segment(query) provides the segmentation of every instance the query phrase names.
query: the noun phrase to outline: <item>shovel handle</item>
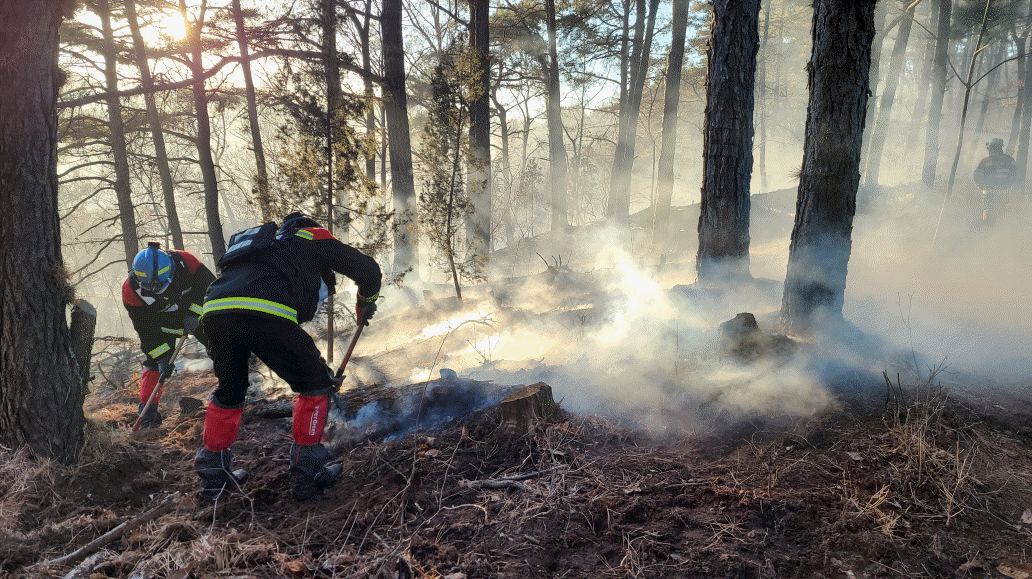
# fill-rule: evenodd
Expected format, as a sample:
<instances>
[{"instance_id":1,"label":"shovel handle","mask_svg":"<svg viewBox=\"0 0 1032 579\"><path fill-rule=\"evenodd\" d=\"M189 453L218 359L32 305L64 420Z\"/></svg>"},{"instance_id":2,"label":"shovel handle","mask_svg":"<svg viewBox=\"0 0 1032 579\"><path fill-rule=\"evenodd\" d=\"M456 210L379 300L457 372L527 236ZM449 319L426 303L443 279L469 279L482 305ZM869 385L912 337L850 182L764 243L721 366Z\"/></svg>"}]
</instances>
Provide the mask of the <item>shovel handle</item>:
<instances>
[{"instance_id":1,"label":"shovel handle","mask_svg":"<svg viewBox=\"0 0 1032 579\"><path fill-rule=\"evenodd\" d=\"M158 384L153 388L141 412L132 427L131 432L135 432L138 431L142 423L143 418L155 399L159 391L163 386L167 378L163 375L159 380ZM179 341L177 346L169 362L173 364L185 342L186 336L184 335Z\"/></svg>"},{"instance_id":2,"label":"shovel handle","mask_svg":"<svg viewBox=\"0 0 1032 579\"><path fill-rule=\"evenodd\" d=\"M348 349L344 357L335 374L336 379L340 379L343 375L345 367L351 357L363 329L366 318L366 313L364 307L357 320L358 325L355 333L351 341Z\"/></svg>"}]
</instances>

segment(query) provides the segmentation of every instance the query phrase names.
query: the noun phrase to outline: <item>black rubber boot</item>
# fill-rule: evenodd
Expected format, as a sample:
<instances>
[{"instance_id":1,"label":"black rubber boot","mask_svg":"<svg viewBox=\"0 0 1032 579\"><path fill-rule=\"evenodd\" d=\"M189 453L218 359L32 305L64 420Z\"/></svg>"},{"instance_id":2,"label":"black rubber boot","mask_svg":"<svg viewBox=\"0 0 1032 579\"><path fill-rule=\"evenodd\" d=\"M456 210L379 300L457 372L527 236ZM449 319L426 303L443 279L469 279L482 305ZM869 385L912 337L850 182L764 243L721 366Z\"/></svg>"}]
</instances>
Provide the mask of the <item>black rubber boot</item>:
<instances>
[{"instance_id":1,"label":"black rubber boot","mask_svg":"<svg viewBox=\"0 0 1032 579\"><path fill-rule=\"evenodd\" d=\"M247 472L241 469L232 470L232 455L229 449L219 452L211 451L203 447L198 452L195 458L195 468L201 480L202 489L199 494L200 498L209 501L215 501L226 488L233 488L247 481Z\"/></svg>"},{"instance_id":2,"label":"black rubber boot","mask_svg":"<svg viewBox=\"0 0 1032 579\"><path fill-rule=\"evenodd\" d=\"M145 414L144 411L145 403L140 402L138 406L138 416L143 413L143 420L141 421L140 428L157 428L163 423L163 418L158 410L157 405L152 403Z\"/></svg>"},{"instance_id":3,"label":"black rubber boot","mask_svg":"<svg viewBox=\"0 0 1032 579\"><path fill-rule=\"evenodd\" d=\"M298 501L307 501L319 496L325 489L334 485L341 476L343 468L340 464L326 466L328 451L322 444L304 445L293 443L290 452L290 464L289 473L294 499Z\"/></svg>"}]
</instances>

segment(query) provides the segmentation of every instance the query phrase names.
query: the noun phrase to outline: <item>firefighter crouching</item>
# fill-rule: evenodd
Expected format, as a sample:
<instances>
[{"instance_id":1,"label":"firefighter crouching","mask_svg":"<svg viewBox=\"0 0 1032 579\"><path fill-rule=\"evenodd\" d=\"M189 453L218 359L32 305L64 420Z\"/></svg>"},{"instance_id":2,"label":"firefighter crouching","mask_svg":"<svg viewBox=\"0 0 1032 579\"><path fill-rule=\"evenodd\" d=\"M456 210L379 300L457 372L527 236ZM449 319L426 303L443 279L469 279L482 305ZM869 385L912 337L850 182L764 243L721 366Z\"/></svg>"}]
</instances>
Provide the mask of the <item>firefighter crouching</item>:
<instances>
[{"instance_id":1,"label":"firefighter crouching","mask_svg":"<svg viewBox=\"0 0 1032 579\"><path fill-rule=\"evenodd\" d=\"M220 277L209 286L202 322L209 339L209 349L218 383L206 411L202 446L195 457L195 466L201 482L203 500L216 500L222 491L244 482L247 472L233 469L230 447L237 437L248 385L248 360L253 353L300 395L294 403L289 475L294 499L304 501L313 498L340 479L342 465L328 465L328 452L321 442L328 409L328 394L336 388L332 374L311 337L298 325L311 320L325 297L334 293L335 271L355 281L358 289L357 313L372 316L381 285L381 270L374 259L343 243L304 213L291 213L279 228L272 222L234 235L224 256L219 263Z\"/></svg>"},{"instance_id":2,"label":"firefighter crouching","mask_svg":"<svg viewBox=\"0 0 1032 579\"><path fill-rule=\"evenodd\" d=\"M215 278L214 274L193 255L185 251L162 251L158 242L149 242L148 247L137 254L122 290L122 300L140 340L142 350L146 355L140 380L140 402L138 412L143 412L145 404L161 378L168 378L173 372L173 352L177 341L185 335L193 335L206 346L206 337L198 324L207 287ZM161 424L162 418L157 406L163 391L159 389L140 424L141 428L155 428Z\"/></svg>"}]
</instances>

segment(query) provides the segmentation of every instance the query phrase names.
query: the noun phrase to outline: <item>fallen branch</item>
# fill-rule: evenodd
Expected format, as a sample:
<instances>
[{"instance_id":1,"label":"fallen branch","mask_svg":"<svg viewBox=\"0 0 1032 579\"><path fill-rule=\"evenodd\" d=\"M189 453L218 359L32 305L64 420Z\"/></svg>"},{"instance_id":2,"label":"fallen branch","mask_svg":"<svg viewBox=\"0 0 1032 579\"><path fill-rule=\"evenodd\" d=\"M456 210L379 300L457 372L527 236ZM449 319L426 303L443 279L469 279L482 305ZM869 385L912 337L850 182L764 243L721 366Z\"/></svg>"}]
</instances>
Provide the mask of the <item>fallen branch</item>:
<instances>
[{"instance_id":1,"label":"fallen branch","mask_svg":"<svg viewBox=\"0 0 1032 579\"><path fill-rule=\"evenodd\" d=\"M100 548L116 540L128 532L156 518L175 504L181 494L177 491L165 497L157 506L133 519L125 522L72 553L34 566L38 568L73 563L79 560Z\"/></svg>"},{"instance_id":2,"label":"fallen branch","mask_svg":"<svg viewBox=\"0 0 1032 579\"><path fill-rule=\"evenodd\" d=\"M62 579L89 579L92 575L94 570L101 565L118 557L114 552L104 550L98 552L91 556L64 575Z\"/></svg>"},{"instance_id":3,"label":"fallen branch","mask_svg":"<svg viewBox=\"0 0 1032 579\"><path fill-rule=\"evenodd\" d=\"M506 478L470 481L464 479L459 481L459 486L473 489L482 488L492 489L511 488L528 491L534 490L531 487L519 481L537 477L551 471L543 470Z\"/></svg>"}]
</instances>

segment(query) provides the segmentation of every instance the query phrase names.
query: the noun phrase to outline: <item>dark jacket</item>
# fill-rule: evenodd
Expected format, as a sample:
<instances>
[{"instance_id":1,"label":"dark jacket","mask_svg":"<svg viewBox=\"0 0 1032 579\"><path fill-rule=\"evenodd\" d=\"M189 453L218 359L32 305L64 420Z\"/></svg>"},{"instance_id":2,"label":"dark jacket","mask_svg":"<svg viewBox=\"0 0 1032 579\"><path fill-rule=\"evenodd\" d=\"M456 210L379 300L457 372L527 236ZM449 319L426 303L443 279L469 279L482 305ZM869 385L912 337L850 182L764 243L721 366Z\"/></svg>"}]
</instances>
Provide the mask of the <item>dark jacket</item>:
<instances>
[{"instance_id":1,"label":"dark jacket","mask_svg":"<svg viewBox=\"0 0 1032 579\"><path fill-rule=\"evenodd\" d=\"M999 152L991 154L983 159L977 167L973 177L975 182L983 189L1006 189L1014 183L1017 171L1014 159L1005 153Z\"/></svg>"},{"instance_id":2,"label":"dark jacket","mask_svg":"<svg viewBox=\"0 0 1032 579\"><path fill-rule=\"evenodd\" d=\"M183 335L183 320L186 315L200 316L205 294L209 285L215 278L214 274L193 255L185 251L169 251L175 268L171 283L164 293L159 296L144 295L134 276L130 275L123 284L122 300L141 342L141 348L150 360L168 359L171 355L177 339ZM202 336L198 336L201 341L205 342Z\"/></svg>"},{"instance_id":3,"label":"dark jacket","mask_svg":"<svg viewBox=\"0 0 1032 579\"><path fill-rule=\"evenodd\" d=\"M335 278L333 272L345 275L357 284L359 294L368 299L378 295L381 285L381 270L374 259L339 241L326 228L310 227L280 234L274 244L229 264L209 287L205 303L205 317L228 311L254 311L303 323L312 319L321 300L320 290L325 282L329 296L334 293Z\"/></svg>"}]
</instances>

